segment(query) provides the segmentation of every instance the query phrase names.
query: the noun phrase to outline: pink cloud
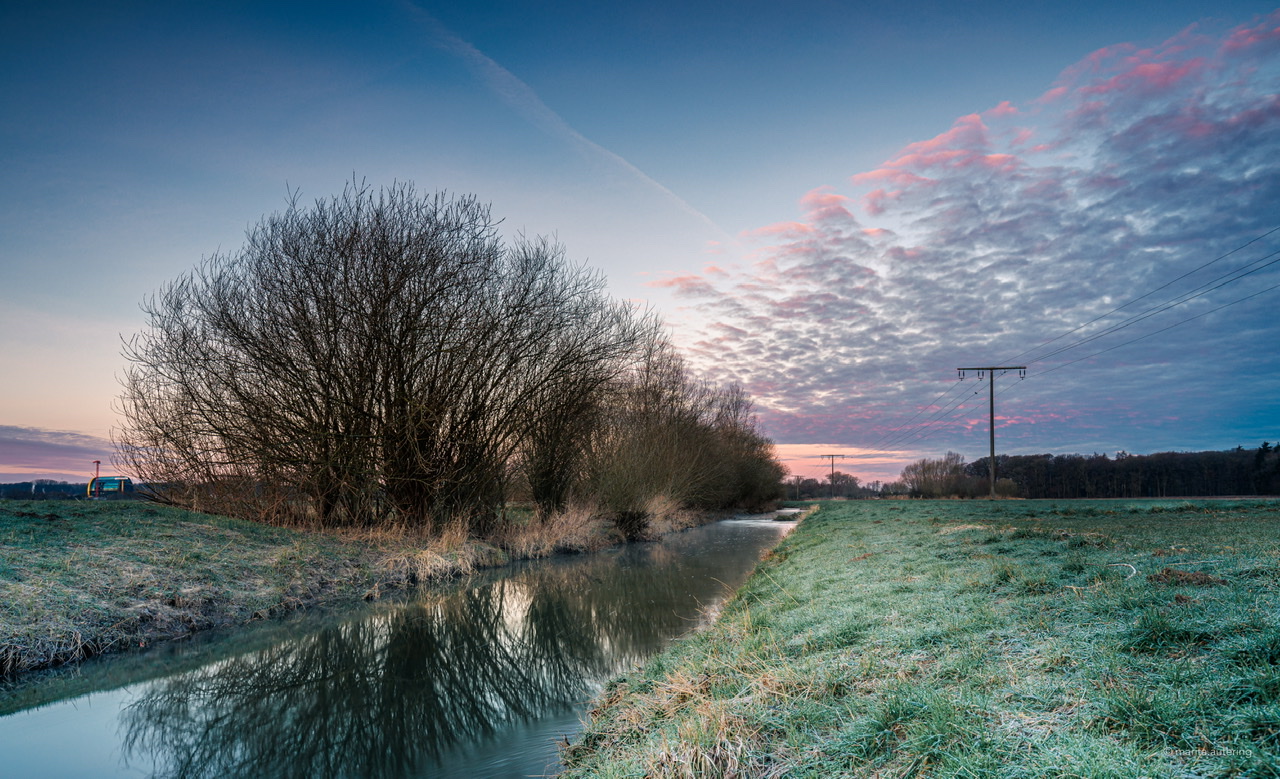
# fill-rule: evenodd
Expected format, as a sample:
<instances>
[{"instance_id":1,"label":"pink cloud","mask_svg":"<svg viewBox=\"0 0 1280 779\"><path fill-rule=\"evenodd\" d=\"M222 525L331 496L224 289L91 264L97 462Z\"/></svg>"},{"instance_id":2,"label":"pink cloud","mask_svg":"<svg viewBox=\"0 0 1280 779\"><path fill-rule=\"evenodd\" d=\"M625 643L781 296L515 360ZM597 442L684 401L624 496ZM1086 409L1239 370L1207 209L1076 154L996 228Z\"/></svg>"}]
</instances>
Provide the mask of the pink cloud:
<instances>
[{"instance_id":1,"label":"pink cloud","mask_svg":"<svg viewBox=\"0 0 1280 779\"><path fill-rule=\"evenodd\" d=\"M887 164L896 167L917 166L923 168L927 168L946 165L955 161L964 159L973 153L967 149L939 149L926 153L913 153L905 154Z\"/></svg>"},{"instance_id":2,"label":"pink cloud","mask_svg":"<svg viewBox=\"0 0 1280 779\"><path fill-rule=\"evenodd\" d=\"M1086 72L1095 72L1104 69L1105 64L1109 61L1133 54L1138 49L1133 43L1123 42L1098 49L1088 55L1079 63L1069 68L1067 72L1081 73Z\"/></svg>"},{"instance_id":3,"label":"pink cloud","mask_svg":"<svg viewBox=\"0 0 1280 779\"><path fill-rule=\"evenodd\" d=\"M1158 63L1148 62L1136 64L1128 71L1115 75L1103 83L1082 88L1079 93L1089 95L1099 95L1111 92L1136 90L1144 92L1166 91L1178 85L1181 81L1202 71L1206 61L1202 58L1196 58L1183 63L1169 62Z\"/></svg>"},{"instance_id":4,"label":"pink cloud","mask_svg":"<svg viewBox=\"0 0 1280 779\"><path fill-rule=\"evenodd\" d=\"M1108 104L1101 100L1094 100L1081 103L1067 113L1067 117L1075 126L1085 128L1101 128L1108 125L1107 114Z\"/></svg>"},{"instance_id":5,"label":"pink cloud","mask_svg":"<svg viewBox=\"0 0 1280 779\"><path fill-rule=\"evenodd\" d=\"M715 296L717 292L705 278L694 274L688 274L680 276L669 277L645 282L645 286L672 289L677 296L687 297Z\"/></svg>"},{"instance_id":6,"label":"pink cloud","mask_svg":"<svg viewBox=\"0 0 1280 779\"><path fill-rule=\"evenodd\" d=\"M788 222L779 222L749 231L743 233L744 237L753 238L792 237L812 233L814 228L806 223L792 221Z\"/></svg>"},{"instance_id":7,"label":"pink cloud","mask_svg":"<svg viewBox=\"0 0 1280 779\"><path fill-rule=\"evenodd\" d=\"M749 331L731 325L723 322L713 322L708 329L719 331L724 334L724 337L734 337L741 338L750 335Z\"/></svg>"},{"instance_id":8,"label":"pink cloud","mask_svg":"<svg viewBox=\"0 0 1280 779\"><path fill-rule=\"evenodd\" d=\"M982 113L984 116L995 117L1002 117L1006 116L1017 115L1020 111L1007 100L1001 102L996 106Z\"/></svg>"},{"instance_id":9,"label":"pink cloud","mask_svg":"<svg viewBox=\"0 0 1280 779\"><path fill-rule=\"evenodd\" d=\"M807 215L814 221L843 222L856 222L851 212L844 205L850 201L849 197L831 192L829 187L821 187L810 191L801 198L800 203L806 210Z\"/></svg>"},{"instance_id":10,"label":"pink cloud","mask_svg":"<svg viewBox=\"0 0 1280 779\"><path fill-rule=\"evenodd\" d=\"M1062 98L1070 92L1069 86L1057 86L1047 91L1038 98L1035 102L1042 103L1050 103Z\"/></svg>"},{"instance_id":11,"label":"pink cloud","mask_svg":"<svg viewBox=\"0 0 1280 779\"><path fill-rule=\"evenodd\" d=\"M1016 161L1008 154L988 154L990 143L987 126L980 115L975 113L961 117L955 121L950 129L928 140L908 144L897 157L886 162L879 168L853 175L849 178L854 185L884 184L863 197L863 205L870 215L881 215L889 202L910 188L935 183L935 179L923 176L916 172L922 170L943 172L977 166L992 168L1008 167ZM1006 102L989 112L989 115L1001 116L1017 111Z\"/></svg>"},{"instance_id":12,"label":"pink cloud","mask_svg":"<svg viewBox=\"0 0 1280 779\"><path fill-rule=\"evenodd\" d=\"M914 173L897 168L880 168L875 170L856 174L850 177L850 181L855 184L866 184L878 182L883 182L897 186L904 186L916 183L924 183L930 180Z\"/></svg>"},{"instance_id":13,"label":"pink cloud","mask_svg":"<svg viewBox=\"0 0 1280 779\"><path fill-rule=\"evenodd\" d=\"M984 166L989 168L1007 170L1017 167L1018 159L1015 155L1000 153L992 154L984 155L976 159Z\"/></svg>"},{"instance_id":14,"label":"pink cloud","mask_svg":"<svg viewBox=\"0 0 1280 779\"><path fill-rule=\"evenodd\" d=\"M956 148L973 149L984 149L988 146L987 135L987 128L980 115L975 113L958 118L949 130L928 140L909 144L903 149L906 154L927 154L937 151L948 151Z\"/></svg>"},{"instance_id":15,"label":"pink cloud","mask_svg":"<svg viewBox=\"0 0 1280 779\"><path fill-rule=\"evenodd\" d=\"M1241 132L1255 132L1273 125L1280 117L1280 96L1273 95L1260 105L1243 107L1235 114L1227 114L1219 107L1193 104L1181 106L1177 111L1153 115L1134 123L1125 133L1123 141L1127 147L1137 147L1159 142L1163 139L1178 138L1196 142L1211 141L1216 137L1221 137L1225 143Z\"/></svg>"},{"instance_id":16,"label":"pink cloud","mask_svg":"<svg viewBox=\"0 0 1280 779\"><path fill-rule=\"evenodd\" d=\"M1223 44L1223 50L1233 54L1257 47L1269 48L1280 45L1280 10L1269 15L1259 25L1252 27L1241 27L1234 31Z\"/></svg>"},{"instance_id":17,"label":"pink cloud","mask_svg":"<svg viewBox=\"0 0 1280 779\"><path fill-rule=\"evenodd\" d=\"M1252 130L1259 129L1280 119L1280 95L1272 95L1260 106L1246 108L1238 113L1231 116L1226 120L1225 124L1234 129L1245 128Z\"/></svg>"},{"instance_id":18,"label":"pink cloud","mask_svg":"<svg viewBox=\"0 0 1280 779\"><path fill-rule=\"evenodd\" d=\"M832 192L830 187L820 187L809 191L800 200L801 205L808 209L815 209L835 207L842 207L844 203L849 201L849 197Z\"/></svg>"},{"instance_id":19,"label":"pink cloud","mask_svg":"<svg viewBox=\"0 0 1280 779\"><path fill-rule=\"evenodd\" d=\"M887 209L889 204L899 193L891 193L881 188L872 191L864 196L863 205L868 214L875 216L882 215Z\"/></svg>"},{"instance_id":20,"label":"pink cloud","mask_svg":"<svg viewBox=\"0 0 1280 779\"><path fill-rule=\"evenodd\" d=\"M1031 198L1038 202L1047 202L1056 203L1065 201L1068 197L1061 180L1051 177L1047 177L1023 187L1022 192L1023 197Z\"/></svg>"},{"instance_id":21,"label":"pink cloud","mask_svg":"<svg viewBox=\"0 0 1280 779\"><path fill-rule=\"evenodd\" d=\"M777 261L774 256L767 256L753 263L753 267L760 275L776 275L778 271Z\"/></svg>"}]
</instances>

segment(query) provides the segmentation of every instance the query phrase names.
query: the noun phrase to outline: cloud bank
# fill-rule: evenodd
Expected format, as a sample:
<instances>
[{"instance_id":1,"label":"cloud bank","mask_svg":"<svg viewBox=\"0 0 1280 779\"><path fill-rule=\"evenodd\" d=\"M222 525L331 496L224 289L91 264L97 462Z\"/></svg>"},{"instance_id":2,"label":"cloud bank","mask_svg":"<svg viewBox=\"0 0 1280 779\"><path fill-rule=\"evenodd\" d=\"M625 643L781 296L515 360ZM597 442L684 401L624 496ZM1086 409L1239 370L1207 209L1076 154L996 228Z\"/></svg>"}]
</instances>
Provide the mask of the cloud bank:
<instances>
[{"instance_id":1,"label":"cloud bank","mask_svg":"<svg viewBox=\"0 0 1280 779\"><path fill-rule=\"evenodd\" d=\"M93 460L102 460L104 473L112 473L111 458L115 448L110 441L99 437L67 431L53 431L27 427L0 425L0 481L13 482L39 478L56 478L71 481L87 481L93 472Z\"/></svg>"},{"instance_id":2,"label":"cloud bank","mask_svg":"<svg viewBox=\"0 0 1280 779\"><path fill-rule=\"evenodd\" d=\"M1280 225L1280 17L1279 13L1216 35L1196 26L1155 47L1120 44L1095 52L1067 70L1039 97L1021 106L1008 102L958 118L938 136L909 144L879 167L812 190L801 199L802 218L763 227L744 236L754 251L734 268L725 264L652 282L687 300L693 357L715 379L741 382L757 397L768 432L782 443L827 443L928 453L954 448L975 457L985 453L986 385L951 386L958 366L1027 363L1029 378L997 377L1003 451L1151 451L1256 444L1278 427L1274 400L1280 385L1278 303L1280 233L1265 234ZM1177 304L1107 335L1099 333L1164 301ZM1050 356L1055 349L1096 335L1096 339ZM1114 309L1154 289L1154 294L1113 313ZM1180 297L1221 285L1178 304Z\"/></svg>"}]
</instances>

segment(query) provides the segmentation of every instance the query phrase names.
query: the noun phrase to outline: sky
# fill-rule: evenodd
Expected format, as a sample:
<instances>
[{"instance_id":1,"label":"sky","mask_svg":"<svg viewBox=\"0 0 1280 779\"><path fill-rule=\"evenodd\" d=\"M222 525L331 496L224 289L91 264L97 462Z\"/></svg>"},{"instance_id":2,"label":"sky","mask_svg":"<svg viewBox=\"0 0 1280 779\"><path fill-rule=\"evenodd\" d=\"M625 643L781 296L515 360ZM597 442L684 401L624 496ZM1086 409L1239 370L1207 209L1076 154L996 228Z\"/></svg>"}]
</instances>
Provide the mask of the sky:
<instances>
[{"instance_id":1,"label":"sky","mask_svg":"<svg viewBox=\"0 0 1280 779\"><path fill-rule=\"evenodd\" d=\"M304 202L335 195L352 179L473 195L491 204L506 233L554 235L574 258L606 272L612 294L655 308L700 376L744 384L792 473L825 473L823 454L845 455L835 466L866 480L893 480L907 462L956 450L972 461L987 453L987 375L957 379L957 367L1028 366L995 374L998 447L1002 453L1143 452L1251 447L1280 438L1280 263L1280 135L1280 12L1271 4L1227 0L1112 3L767 2L439 3L393 0L355 3L7 3L0 18L0 481L86 478L98 459L110 470L123 341L145 326L140 301L208 256L240 247L246 228L299 193Z\"/></svg>"}]
</instances>

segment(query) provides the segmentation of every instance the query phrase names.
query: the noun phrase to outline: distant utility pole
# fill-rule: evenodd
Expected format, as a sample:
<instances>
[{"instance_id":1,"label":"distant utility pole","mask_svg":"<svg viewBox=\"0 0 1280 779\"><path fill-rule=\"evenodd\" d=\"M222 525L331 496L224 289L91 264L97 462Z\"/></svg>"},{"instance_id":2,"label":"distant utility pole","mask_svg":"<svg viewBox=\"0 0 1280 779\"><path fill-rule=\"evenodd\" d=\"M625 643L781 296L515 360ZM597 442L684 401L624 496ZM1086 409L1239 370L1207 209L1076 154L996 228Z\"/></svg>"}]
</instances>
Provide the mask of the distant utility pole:
<instances>
[{"instance_id":1,"label":"distant utility pole","mask_svg":"<svg viewBox=\"0 0 1280 779\"><path fill-rule=\"evenodd\" d=\"M836 458L844 459L847 455L839 454L829 454L827 455L820 455L817 457L829 459L831 463L830 494L831 499L834 499L834 472L835 474L834 463Z\"/></svg>"},{"instance_id":2,"label":"distant utility pole","mask_svg":"<svg viewBox=\"0 0 1280 779\"><path fill-rule=\"evenodd\" d=\"M996 499L996 491L997 470L996 461L994 405L994 389L995 371L1002 371L1019 370L1019 378L1025 378L1026 366L987 366L989 367L966 368L958 368L959 378L964 379L966 371L977 371L979 380L983 377L983 372L990 372L989 389L990 450L989 466L990 488L990 499Z\"/></svg>"}]
</instances>

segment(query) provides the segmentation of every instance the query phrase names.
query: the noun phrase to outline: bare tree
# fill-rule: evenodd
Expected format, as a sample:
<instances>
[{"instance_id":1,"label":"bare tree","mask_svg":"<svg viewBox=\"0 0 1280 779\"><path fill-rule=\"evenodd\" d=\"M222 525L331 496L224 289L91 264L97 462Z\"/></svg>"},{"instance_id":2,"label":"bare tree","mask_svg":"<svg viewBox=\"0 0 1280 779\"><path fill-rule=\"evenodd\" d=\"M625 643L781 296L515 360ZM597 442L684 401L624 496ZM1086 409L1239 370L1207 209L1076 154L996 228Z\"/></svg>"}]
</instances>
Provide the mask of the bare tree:
<instances>
[{"instance_id":1,"label":"bare tree","mask_svg":"<svg viewBox=\"0 0 1280 779\"><path fill-rule=\"evenodd\" d=\"M774 458L772 443L758 432L749 399L739 386L720 388L692 378L681 358L664 338L654 337L631 369L615 385L593 435L586 491L607 509L627 537L646 536L650 502L659 497L695 509L754 508L781 497L782 466Z\"/></svg>"},{"instance_id":2,"label":"bare tree","mask_svg":"<svg viewBox=\"0 0 1280 779\"><path fill-rule=\"evenodd\" d=\"M295 196L285 212L266 217L249 231L246 247L235 253L214 255L143 303L149 327L125 343L129 364L120 405L127 424L116 434L121 464L149 484L156 498L186 506L280 522L361 525L389 519L429 527L442 519L464 517L479 534L492 529L516 455L523 453L540 462L540 499L549 509L561 504L575 465L573 447L601 404L600 393L630 363L655 327L652 317L607 298L600 275L567 263L563 248L543 238L502 243L488 208L470 197L419 196L408 183L377 191L351 184L342 195L303 209Z\"/></svg>"},{"instance_id":3,"label":"bare tree","mask_svg":"<svg viewBox=\"0 0 1280 779\"><path fill-rule=\"evenodd\" d=\"M965 475L965 460L962 455L950 451L942 458L936 460L925 458L908 465L901 472L901 481L910 495L917 497L973 496L975 480Z\"/></svg>"}]
</instances>

